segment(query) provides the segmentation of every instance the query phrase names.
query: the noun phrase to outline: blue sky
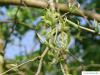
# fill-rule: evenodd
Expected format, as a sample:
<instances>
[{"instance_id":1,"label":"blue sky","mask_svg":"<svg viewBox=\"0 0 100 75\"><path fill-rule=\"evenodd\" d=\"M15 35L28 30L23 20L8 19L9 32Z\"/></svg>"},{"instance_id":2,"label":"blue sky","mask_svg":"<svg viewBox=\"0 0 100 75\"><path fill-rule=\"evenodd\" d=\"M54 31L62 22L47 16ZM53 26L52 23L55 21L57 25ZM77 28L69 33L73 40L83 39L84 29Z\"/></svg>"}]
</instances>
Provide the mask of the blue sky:
<instances>
[{"instance_id":1,"label":"blue sky","mask_svg":"<svg viewBox=\"0 0 100 75\"><path fill-rule=\"evenodd\" d=\"M14 36L11 36L11 40L12 38L13 42L7 44L5 57L8 58L13 58L17 55L22 54L20 55L25 55L25 52L29 53L34 51L40 48L38 47L40 46L38 42L39 41L34 40L34 35L35 35L34 31L31 30L29 31L24 35L22 36L22 40L21 40L18 38ZM36 44L36 42L37 42L37 43Z\"/></svg>"}]
</instances>

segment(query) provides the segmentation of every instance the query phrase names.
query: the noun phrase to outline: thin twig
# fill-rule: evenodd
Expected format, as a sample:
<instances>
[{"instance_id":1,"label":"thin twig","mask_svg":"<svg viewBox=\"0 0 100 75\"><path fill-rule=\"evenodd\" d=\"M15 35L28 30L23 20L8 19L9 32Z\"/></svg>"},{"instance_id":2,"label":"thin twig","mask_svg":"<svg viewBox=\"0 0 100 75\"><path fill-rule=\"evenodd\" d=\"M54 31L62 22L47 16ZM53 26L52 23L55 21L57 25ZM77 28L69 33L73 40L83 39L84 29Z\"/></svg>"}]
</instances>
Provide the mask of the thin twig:
<instances>
[{"instance_id":1,"label":"thin twig","mask_svg":"<svg viewBox=\"0 0 100 75\"><path fill-rule=\"evenodd\" d=\"M44 58L41 58L39 64L38 69L35 75L39 75L42 67L43 59Z\"/></svg>"},{"instance_id":2,"label":"thin twig","mask_svg":"<svg viewBox=\"0 0 100 75\"><path fill-rule=\"evenodd\" d=\"M39 64L37 71L35 75L39 75L42 67L43 59L46 54L48 51L48 47L47 47L42 54L41 57Z\"/></svg>"},{"instance_id":3,"label":"thin twig","mask_svg":"<svg viewBox=\"0 0 100 75\"><path fill-rule=\"evenodd\" d=\"M26 64L30 62L32 62L40 58L40 56L38 56L34 58L23 63L10 69L0 74L1 75L3 75L13 70L14 69L15 69L22 66L22 65Z\"/></svg>"},{"instance_id":4,"label":"thin twig","mask_svg":"<svg viewBox=\"0 0 100 75\"><path fill-rule=\"evenodd\" d=\"M87 69L91 67L96 67L100 68L100 64L90 64L83 67L86 69Z\"/></svg>"},{"instance_id":5,"label":"thin twig","mask_svg":"<svg viewBox=\"0 0 100 75\"><path fill-rule=\"evenodd\" d=\"M60 62L60 66L63 73L63 75L69 75L69 72L67 64L65 63Z\"/></svg>"},{"instance_id":6,"label":"thin twig","mask_svg":"<svg viewBox=\"0 0 100 75\"><path fill-rule=\"evenodd\" d=\"M85 70L91 67L94 68L94 67L98 68L96 67L100 68L100 64L90 64L88 65L83 65L83 66ZM75 70L79 72L79 70L80 72L83 68L80 66L76 67L71 67L70 70Z\"/></svg>"},{"instance_id":7,"label":"thin twig","mask_svg":"<svg viewBox=\"0 0 100 75\"><path fill-rule=\"evenodd\" d=\"M66 73L62 64L60 62L60 65L63 75L66 75Z\"/></svg>"},{"instance_id":8,"label":"thin twig","mask_svg":"<svg viewBox=\"0 0 100 75\"><path fill-rule=\"evenodd\" d=\"M33 25L30 25L26 23L16 20L16 23L19 24L23 25L24 26L29 28L30 29L35 30L37 28ZM13 20L9 20L5 21L0 21L1 25L3 23L13 23Z\"/></svg>"},{"instance_id":9,"label":"thin twig","mask_svg":"<svg viewBox=\"0 0 100 75\"><path fill-rule=\"evenodd\" d=\"M76 28L79 28L87 31L95 34L100 35L100 33L98 33L94 30L81 26L80 26L75 23L71 21L66 18L66 22L67 22L72 25Z\"/></svg>"}]
</instances>

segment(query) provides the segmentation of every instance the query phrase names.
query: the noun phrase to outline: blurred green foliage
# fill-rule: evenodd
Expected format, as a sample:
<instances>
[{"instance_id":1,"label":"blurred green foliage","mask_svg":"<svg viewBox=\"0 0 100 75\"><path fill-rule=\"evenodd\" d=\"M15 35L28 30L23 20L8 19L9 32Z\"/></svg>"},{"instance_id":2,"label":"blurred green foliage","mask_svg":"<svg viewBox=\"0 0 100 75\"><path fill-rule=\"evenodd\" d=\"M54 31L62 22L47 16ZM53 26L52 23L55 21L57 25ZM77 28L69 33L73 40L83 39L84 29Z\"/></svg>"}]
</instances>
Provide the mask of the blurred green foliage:
<instances>
[{"instance_id":1,"label":"blurred green foliage","mask_svg":"<svg viewBox=\"0 0 100 75\"><path fill-rule=\"evenodd\" d=\"M100 70L100 66L95 66L97 67L91 66L87 68L80 69L79 66L87 66L91 64L100 64L100 36L98 36L96 35L83 30L79 30L72 27L70 27L70 32L72 37L73 36L75 40L75 45L74 47L69 49L72 55L69 54L68 59L69 59L68 64L68 65L70 68L70 73L72 73L72 75L80 75L81 71L84 70ZM44 9L31 8L25 7L21 7L17 15L17 20L27 24L32 25L32 21L33 23L37 17L43 16L46 10ZM59 67L59 65L60 64L56 63L52 65L51 66L50 62L52 58L52 56L48 56L48 54L47 54L44 59L43 65L41 73L41 75L47 75L45 74L54 75L63 75ZM34 62L31 62L22 66L16 71L12 71L7 74L10 75L34 75L36 73L39 62L38 60ZM2 29L3 34L4 32L5 39L6 41L10 37L9 32L10 34L10 30L14 24L15 26L15 31L22 36L28 31L31 29L27 27L22 25L23 24L13 23L9 23L7 24L1 24L0 26ZM10 62L12 61L13 64L19 64L32 58L42 54L43 50L47 47L45 46L47 45L40 43L40 49L35 52L33 52L24 56L16 56L16 58L12 60L10 61L9 60L11 59L7 59L7 62ZM90 0L89 4L87 0L78 0L81 5L84 9L89 10L94 10L94 12L100 13L100 0ZM9 19L14 19L15 11L16 13L17 7L15 6L7 6L7 15ZM52 23L54 23L56 19L53 17L55 16L50 14L47 18L46 16L45 19L48 20L48 19L51 21L45 21L48 23L46 24L52 25ZM81 22L81 20L79 16L76 16L70 15L69 18L75 22L77 22L77 20ZM38 30L37 28L36 32L40 32L43 31L44 28L42 28L43 23L39 23L36 27L40 29ZM89 27L88 24L89 23L85 23L84 27ZM65 3L67 1L63 0L60 0L61 3ZM77 59L77 60L73 58L73 56L75 57L76 55ZM38 39L36 35L35 34L35 39ZM14 34L13 32L12 34ZM43 34L45 34L44 32ZM9 42L11 42L10 40ZM16 36L17 38L17 35Z\"/></svg>"}]
</instances>

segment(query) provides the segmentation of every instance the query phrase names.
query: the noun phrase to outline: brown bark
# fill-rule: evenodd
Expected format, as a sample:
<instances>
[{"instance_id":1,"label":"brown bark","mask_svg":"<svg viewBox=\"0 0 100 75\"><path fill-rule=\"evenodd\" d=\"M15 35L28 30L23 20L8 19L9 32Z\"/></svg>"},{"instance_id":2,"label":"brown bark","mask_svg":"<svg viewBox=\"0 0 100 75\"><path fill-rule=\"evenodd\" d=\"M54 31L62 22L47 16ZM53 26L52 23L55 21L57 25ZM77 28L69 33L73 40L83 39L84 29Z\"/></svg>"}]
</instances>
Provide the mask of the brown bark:
<instances>
[{"instance_id":1,"label":"brown bark","mask_svg":"<svg viewBox=\"0 0 100 75\"><path fill-rule=\"evenodd\" d=\"M73 13L73 14L78 15L84 17L85 16L88 18L98 20L96 21L100 21L100 14L99 14L89 11L85 10L87 11L78 9L74 12ZM39 8L48 8L49 4L46 2L42 0L23 0L27 5L27 6ZM0 0L0 4L6 5L25 5L23 3L21 4L21 1L20 3L21 0ZM60 4L55 3L55 6L60 9L60 11L64 12L68 12L69 10L66 4L62 4L58 3ZM84 13L84 16L83 15Z\"/></svg>"},{"instance_id":2,"label":"brown bark","mask_svg":"<svg viewBox=\"0 0 100 75\"><path fill-rule=\"evenodd\" d=\"M3 55L4 51L3 49L4 47L4 38L2 33L0 29L0 73L2 73L4 68L3 69L4 63L4 53Z\"/></svg>"}]
</instances>

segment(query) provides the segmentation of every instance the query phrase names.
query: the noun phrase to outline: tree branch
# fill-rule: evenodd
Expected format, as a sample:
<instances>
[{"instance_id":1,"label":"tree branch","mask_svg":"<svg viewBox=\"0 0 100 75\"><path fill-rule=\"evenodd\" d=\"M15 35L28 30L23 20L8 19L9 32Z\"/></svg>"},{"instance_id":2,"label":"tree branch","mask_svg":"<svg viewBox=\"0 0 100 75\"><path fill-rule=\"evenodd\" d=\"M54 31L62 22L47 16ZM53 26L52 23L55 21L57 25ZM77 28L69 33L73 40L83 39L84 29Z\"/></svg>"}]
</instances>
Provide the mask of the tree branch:
<instances>
[{"instance_id":1,"label":"tree branch","mask_svg":"<svg viewBox=\"0 0 100 75\"><path fill-rule=\"evenodd\" d=\"M13 67L2 73L0 75L3 75L7 73L12 70L22 66L23 65L28 64L26 63L32 62L40 58L40 56L38 56L34 58L27 61L23 63L18 65L18 66Z\"/></svg>"},{"instance_id":2,"label":"tree branch","mask_svg":"<svg viewBox=\"0 0 100 75\"><path fill-rule=\"evenodd\" d=\"M82 17L86 16L87 18L94 19L100 22L100 14L95 13L90 11L78 9L76 11L71 14L73 14L77 15L82 16ZM47 2L40 0L36 1L38 0L23 0L27 5L27 6L39 8L48 8L49 5L48 2ZM0 4L6 5L4 4L9 5L25 5L22 3L20 3L20 0L0 0ZM55 5L58 9L59 7L59 10L63 12L67 12L70 11L67 6L66 4L62 4L58 3L60 4L56 3L55 4ZM84 16L83 15L84 13Z\"/></svg>"},{"instance_id":3,"label":"tree branch","mask_svg":"<svg viewBox=\"0 0 100 75\"><path fill-rule=\"evenodd\" d=\"M41 67L42 69L43 59L44 57L48 51L48 47L47 47L42 54L40 60L39 65L37 71L35 75L40 75Z\"/></svg>"}]
</instances>

